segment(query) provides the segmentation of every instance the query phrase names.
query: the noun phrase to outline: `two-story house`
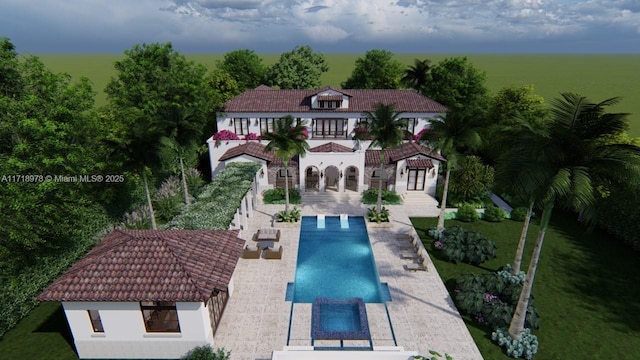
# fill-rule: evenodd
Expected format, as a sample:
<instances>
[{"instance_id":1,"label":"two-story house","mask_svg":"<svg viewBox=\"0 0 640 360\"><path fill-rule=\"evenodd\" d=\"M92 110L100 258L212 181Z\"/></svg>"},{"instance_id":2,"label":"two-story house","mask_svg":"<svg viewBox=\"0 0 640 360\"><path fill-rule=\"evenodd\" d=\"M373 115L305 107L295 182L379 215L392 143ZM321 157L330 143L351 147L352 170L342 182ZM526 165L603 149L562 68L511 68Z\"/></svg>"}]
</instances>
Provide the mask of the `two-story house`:
<instances>
[{"instance_id":1,"label":"two-story house","mask_svg":"<svg viewBox=\"0 0 640 360\"><path fill-rule=\"evenodd\" d=\"M263 85L236 96L227 102L223 112L217 118L218 131L228 131L236 135L239 140L217 140L212 136L208 141L210 159L213 177L229 162L240 161L252 161L263 165L259 178L260 189L284 186L285 173L281 161L265 150L266 141L253 140L273 130L275 121L282 117L289 115L306 125L309 135L310 151L304 156L292 158L289 164L288 174L291 187L297 188L302 192L360 192L369 188L377 188L379 182L383 182L384 188L396 191L401 194L407 192L421 192L434 196L439 164L446 159L427 147L414 141L414 137L429 127L430 121L446 112L446 107L412 90L378 89L354 89L344 90L327 87L307 90L275 89ZM407 131L411 135L401 147L386 150L384 172L380 171L380 150L369 147L371 141L355 141L354 136L366 112L373 111L377 103L395 104L396 110L408 122Z\"/></svg>"}]
</instances>

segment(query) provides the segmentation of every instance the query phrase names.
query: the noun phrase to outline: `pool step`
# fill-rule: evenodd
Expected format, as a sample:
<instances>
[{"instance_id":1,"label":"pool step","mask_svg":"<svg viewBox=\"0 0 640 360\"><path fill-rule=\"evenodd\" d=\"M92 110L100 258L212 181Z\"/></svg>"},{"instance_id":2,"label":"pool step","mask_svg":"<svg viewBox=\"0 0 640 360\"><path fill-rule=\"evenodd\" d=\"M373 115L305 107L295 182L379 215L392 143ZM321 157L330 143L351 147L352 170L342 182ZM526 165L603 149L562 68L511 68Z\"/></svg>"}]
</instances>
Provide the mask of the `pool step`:
<instances>
[{"instance_id":1,"label":"pool step","mask_svg":"<svg viewBox=\"0 0 640 360\"><path fill-rule=\"evenodd\" d=\"M401 195L404 205L411 205L434 206L438 206L437 200L427 194L420 192L407 192Z\"/></svg>"}]
</instances>

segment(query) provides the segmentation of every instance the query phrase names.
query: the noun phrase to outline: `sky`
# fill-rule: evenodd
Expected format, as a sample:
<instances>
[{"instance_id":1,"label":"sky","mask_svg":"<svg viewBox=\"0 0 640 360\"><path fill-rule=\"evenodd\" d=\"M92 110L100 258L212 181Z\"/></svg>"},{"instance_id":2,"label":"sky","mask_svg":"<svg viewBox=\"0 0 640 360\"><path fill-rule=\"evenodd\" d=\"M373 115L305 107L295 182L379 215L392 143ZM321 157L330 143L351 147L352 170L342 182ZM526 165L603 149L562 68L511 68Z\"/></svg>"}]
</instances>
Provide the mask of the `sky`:
<instances>
[{"instance_id":1,"label":"sky","mask_svg":"<svg viewBox=\"0 0 640 360\"><path fill-rule=\"evenodd\" d=\"M178 51L189 53L222 53L241 48L252 49L259 53L279 53L290 50L299 45L311 45L315 51L327 53L359 53L375 48L400 53L640 53L640 0L310 0L0 0L0 36L8 37L21 53L120 53L138 43L171 42Z\"/></svg>"}]
</instances>

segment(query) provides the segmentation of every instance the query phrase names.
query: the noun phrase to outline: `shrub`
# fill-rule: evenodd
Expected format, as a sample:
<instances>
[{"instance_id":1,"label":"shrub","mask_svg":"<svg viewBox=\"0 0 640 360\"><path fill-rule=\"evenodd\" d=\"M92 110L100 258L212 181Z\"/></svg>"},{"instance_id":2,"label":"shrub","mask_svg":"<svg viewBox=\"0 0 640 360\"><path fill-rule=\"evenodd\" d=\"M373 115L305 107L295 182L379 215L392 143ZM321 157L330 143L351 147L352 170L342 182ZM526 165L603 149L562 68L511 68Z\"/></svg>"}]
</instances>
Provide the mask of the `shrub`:
<instances>
[{"instance_id":1,"label":"shrub","mask_svg":"<svg viewBox=\"0 0 640 360\"><path fill-rule=\"evenodd\" d=\"M148 206L140 206L134 210L123 215L123 226L128 229L151 229L151 223L150 214Z\"/></svg>"},{"instance_id":2,"label":"shrub","mask_svg":"<svg viewBox=\"0 0 640 360\"><path fill-rule=\"evenodd\" d=\"M402 204L402 199L395 191L391 191L384 189L382 191L382 203L386 205L397 205ZM362 199L362 203L369 205L377 204L378 189L370 189L363 192Z\"/></svg>"},{"instance_id":3,"label":"shrub","mask_svg":"<svg viewBox=\"0 0 640 360\"><path fill-rule=\"evenodd\" d=\"M485 208L483 219L490 222L499 222L503 221L505 217L505 213L504 212L500 207L493 205L494 206L489 206Z\"/></svg>"},{"instance_id":4,"label":"shrub","mask_svg":"<svg viewBox=\"0 0 640 360\"><path fill-rule=\"evenodd\" d=\"M219 348L215 350L209 345L205 345L201 346L198 346L194 348L181 358L181 360L229 360L231 352L225 352L223 348Z\"/></svg>"},{"instance_id":5,"label":"shrub","mask_svg":"<svg viewBox=\"0 0 640 360\"><path fill-rule=\"evenodd\" d=\"M475 274L465 274L456 279L455 300L457 306L461 313L470 316L472 320L480 323L485 324L493 329L509 326L511 320L520 295L521 285L508 282L505 278L495 273L490 273L481 275ZM539 324L538 313L532 296L530 299L525 321L525 326L532 328L538 328Z\"/></svg>"},{"instance_id":6,"label":"shrub","mask_svg":"<svg viewBox=\"0 0 640 360\"><path fill-rule=\"evenodd\" d=\"M386 207L382 207L380 212L377 212L375 208L369 208L367 211L367 217L370 222L382 223L383 222L389 222L389 211Z\"/></svg>"},{"instance_id":7,"label":"shrub","mask_svg":"<svg viewBox=\"0 0 640 360\"><path fill-rule=\"evenodd\" d=\"M161 185L154 197L154 209L157 219L167 222L180 212L184 206L182 186L180 178L174 175L166 179Z\"/></svg>"},{"instance_id":8,"label":"shrub","mask_svg":"<svg viewBox=\"0 0 640 360\"><path fill-rule=\"evenodd\" d=\"M479 216L476 210L471 204L464 204L458 208L457 215L457 219L458 219L464 222L474 222L478 220Z\"/></svg>"},{"instance_id":9,"label":"shrub","mask_svg":"<svg viewBox=\"0 0 640 360\"><path fill-rule=\"evenodd\" d=\"M517 284L519 285L523 284L526 278L526 273L523 271L519 271L518 274L514 275L511 273L512 267L509 263L503 267L503 269L498 271L497 274L509 283L513 284Z\"/></svg>"},{"instance_id":10,"label":"shrub","mask_svg":"<svg viewBox=\"0 0 640 360\"><path fill-rule=\"evenodd\" d=\"M185 171L185 177L187 184L188 191L190 196L195 198L200 194L206 182L203 180L201 172L194 168L192 168Z\"/></svg>"},{"instance_id":11,"label":"shrub","mask_svg":"<svg viewBox=\"0 0 640 360\"><path fill-rule=\"evenodd\" d=\"M494 184L494 170L491 166L483 164L480 158L476 156L466 156L461 160L459 170L452 172L448 191L453 203L456 201L465 202L471 202L482 203L489 193Z\"/></svg>"},{"instance_id":12,"label":"shrub","mask_svg":"<svg viewBox=\"0 0 640 360\"><path fill-rule=\"evenodd\" d=\"M252 182L260 168L260 164L250 163L230 163L213 180L213 182L204 187L202 192L191 206L185 209L165 225L166 229L189 229L224 230L228 229L243 198L250 189Z\"/></svg>"},{"instance_id":13,"label":"shrub","mask_svg":"<svg viewBox=\"0 0 640 360\"><path fill-rule=\"evenodd\" d=\"M222 141L225 141L227 144L229 140L239 140L239 138L236 133L228 130L221 130L221 131L214 133L212 137L215 142L214 146L217 147L221 144Z\"/></svg>"},{"instance_id":14,"label":"shrub","mask_svg":"<svg viewBox=\"0 0 640 360\"><path fill-rule=\"evenodd\" d=\"M281 189L268 189L263 192L263 203L268 204L285 204L285 189ZM300 191L296 189L289 189L289 200L290 204L301 204L301 198Z\"/></svg>"},{"instance_id":15,"label":"shrub","mask_svg":"<svg viewBox=\"0 0 640 360\"><path fill-rule=\"evenodd\" d=\"M537 337L531 334L531 329L525 328L520 339L518 340L513 339L509 334L507 328L499 328L493 332L491 338L500 346L505 348L507 355L513 358L518 358L522 357L528 360L533 359L533 355L537 353L539 345Z\"/></svg>"},{"instance_id":16,"label":"shrub","mask_svg":"<svg viewBox=\"0 0 640 360\"><path fill-rule=\"evenodd\" d=\"M278 213L276 217L276 221L279 222L290 222L288 223L296 222L300 221L301 217L301 212L298 208L294 206L294 208L288 211L283 210Z\"/></svg>"},{"instance_id":17,"label":"shrub","mask_svg":"<svg viewBox=\"0 0 640 360\"><path fill-rule=\"evenodd\" d=\"M480 233L472 231L467 231L458 225L444 230L439 240L437 248L441 249L450 261L455 263L460 262L470 263L475 265L480 264L488 260L496 257L497 253L497 247L494 241L486 239L486 237Z\"/></svg>"},{"instance_id":18,"label":"shrub","mask_svg":"<svg viewBox=\"0 0 640 360\"><path fill-rule=\"evenodd\" d=\"M522 222L525 221L528 210L527 208L523 207L518 207L514 209L513 209L510 216L511 220Z\"/></svg>"}]
</instances>

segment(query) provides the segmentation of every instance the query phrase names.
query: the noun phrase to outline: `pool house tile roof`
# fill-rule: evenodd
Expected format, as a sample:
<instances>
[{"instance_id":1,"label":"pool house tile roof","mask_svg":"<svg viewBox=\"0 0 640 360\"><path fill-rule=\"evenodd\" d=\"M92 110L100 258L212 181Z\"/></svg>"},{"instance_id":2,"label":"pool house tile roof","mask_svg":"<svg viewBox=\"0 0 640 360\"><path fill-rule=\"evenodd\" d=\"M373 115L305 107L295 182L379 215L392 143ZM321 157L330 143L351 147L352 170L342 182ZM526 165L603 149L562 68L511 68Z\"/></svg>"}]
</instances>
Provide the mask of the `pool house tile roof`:
<instances>
[{"instance_id":1,"label":"pool house tile roof","mask_svg":"<svg viewBox=\"0 0 640 360\"><path fill-rule=\"evenodd\" d=\"M200 302L209 299L214 291L226 291L246 240L238 239L239 230L115 230L108 235L92 250L38 296L37 301L109 301L114 302L147 301L169 301Z\"/></svg>"},{"instance_id":2,"label":"pool house tile roof","mask_svg":"<svg viewBox=\"0 0 640 360\"><path fill-rule=\"evenodd\" d=\"M249 90L231 99L225 105L224 112L269 112L282 113L293 112L297 113L304 112L312 113L317 112L360 112L373 111L375 103L396 104L396 111L405 112L441 113L448 111L445 106L420 94L413 90L383 89L355 89L343 90L327 87L320 89L275 89L265 86L260 86L254 89ZM311 97L327 89L334 90L350 97L348 108L324 109L315 109L311 107Z\"/></svg>"}]
</instances>

